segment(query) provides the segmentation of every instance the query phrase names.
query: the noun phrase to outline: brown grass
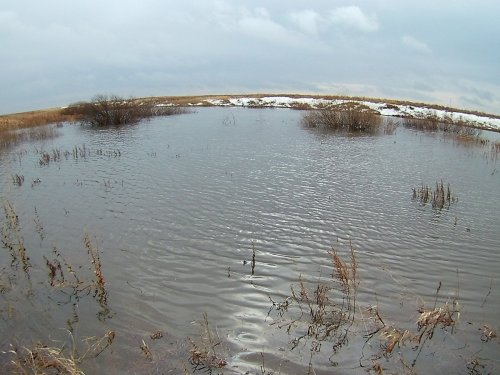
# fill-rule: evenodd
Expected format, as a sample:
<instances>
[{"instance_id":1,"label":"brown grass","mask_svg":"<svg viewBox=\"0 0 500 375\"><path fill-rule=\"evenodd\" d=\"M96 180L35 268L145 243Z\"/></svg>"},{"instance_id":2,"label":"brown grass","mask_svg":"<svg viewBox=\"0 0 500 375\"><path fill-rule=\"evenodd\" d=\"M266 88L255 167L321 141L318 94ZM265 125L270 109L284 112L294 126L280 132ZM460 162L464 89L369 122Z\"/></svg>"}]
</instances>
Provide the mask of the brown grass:
<instances>
[{"instance_id":1,"label":"brown grass","mask_svg":"<svg viewBox=\"0 0 500 375\"><path fill-rule=\"evenodd\" d=\"M412 188L413 193L412 198L419 201L423 206L430 202L432 203L432 207L438 209L442 209L449 206L453 203L457 203L458 198L451 193L450 187L449 183L445 188L443 181L439 182L441 183L436 183L436 188L434 189L428 186L423 184L418 188Z\"/></svg>"},{"instance_id":2,"label":"brown grass","mask_svg":"<svg viewBox=\"0 0 500 375\"><path fill-rule=\"evenodd\" d=\"M65 112L65 109L59 108L51 108L53 109L48 109L26 112L3 115L0 116L0 132L2 131L16 129L23 129L36 127L43 125L65 122L73 122L79 120L79 116L75 114L70 114Z\"/></svg>"},{"instance_id":3,"label":"brown grass","mask_svg":"<svg viewBox=\"0 0 500 375\"><path fill-rule=\"evenodd\" d=\"M213 369L223 369L227 364L223 354L224 350L221 339L219 338L217 333L213 331L209 326L207 313L203 313L203 320L199 322L200 328L200 336L195 340L188 338L191 345L190 354L190 362L194 367L194 371L200 370L212 373Z\"/></svg>"},{"instance_id":4,"label":"brown grass","mask_svg":"<svg viewBox=\"0 0 500 375\"><path fill-rule=\"evenodd\" d=\"M47 126L39 126L41 127L36 127L16 129L15 128L11 129L0 130L0 150L17 145L24 142L29 142L41 140L51 139L56 137L59 135L59 131L53 127Z\"/></svg>"},{"instance_id":5,"label":"brown grass","mask_svg":"<svg viewBox=\"0 0 500 375\"><path fill-rule=\"evenodd\" d=\"M76 346L76 341L70 331L69 333L72 344L71 350L68 351L65 346L60 347L48 346L41 343L36 343L32 348L24 347L21 349L13 348L6 353L13 356L11 363L10 373L22 375L46 375L55 374L78 375L86 375L80 367L80 365L85 359L96 358L113 343L115 336L115 331L108 331L101 337L87 337L82 341L87 345L83 355L79 355Z\"/></svg>"},{"instance_id":6,"label":"brown grass","mask_svg":"<svg viewBox=\"0 0 500 375\"><path fill-rule=\"evenodd\" d=\"M91 242L89 234L85 232L83 241L86 249L88 253L95 277L94 283L93 284L94 296L97 300L102 308L102 309L99 313L99 317L102 319L106 318L109 313L109 309L107 304L108 294L105 285L105 279L103 275L101 262L99 252L99 248Z\"/></svg>"},{"instance_id":7,"label":"brown grass","mask_svg":"<svg viewBox=\"0 0 500 375\"><path fill-rule=\"evenodd\" d=\"M21 265L23 270L29 278L28 272L31 265L24 244L24 240L21 234L21 229L18 215L17 215L13 206L9 201L5 201L3 205L4 208L5 218L2 229L2 242L4 247L9 250L12 259L11 266Z\"/></svg>"},{"instance_id":8,"label":"brown grass","mask_svg":"<svg viewBox=\"0 0 500 375\"><path fill-rule=\"evenodd\" d=\"M303 278L299 278L298 287L292 287L292 294L281 302L275 302L269 297L272 303L268 316L274 309L278 314L278 318L274 323L280 328L286 328L288 333L294 336L290 344L293 351L303 340L310 342L311 355L309 365L311 370L312 362L312 356L320 350L322 341L332 343L333 353L341 349L348 341L348 335L354 320L356 308L356 295L359 282L357 276L357 263L355 253L351 243L347 262L341 258L333 247L329 253L332 267L332 273L330 278L309 288Z\"/></svg>"}]
</instances>

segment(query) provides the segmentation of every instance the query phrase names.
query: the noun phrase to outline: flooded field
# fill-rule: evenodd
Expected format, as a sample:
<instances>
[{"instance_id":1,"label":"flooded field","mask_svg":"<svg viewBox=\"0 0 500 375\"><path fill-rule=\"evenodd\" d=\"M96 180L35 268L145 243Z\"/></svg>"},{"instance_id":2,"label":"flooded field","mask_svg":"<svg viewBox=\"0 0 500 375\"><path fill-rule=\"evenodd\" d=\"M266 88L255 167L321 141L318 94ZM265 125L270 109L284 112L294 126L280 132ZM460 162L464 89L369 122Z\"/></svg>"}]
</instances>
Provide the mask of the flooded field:
<instances>
[{"instance_id":1,"label":"flooded field","mask_svg":"<svg viewBox=\"0 0 500 375\"><path fill-rule=\"evenodd\" d=\"M284 109L202 108L191 114L156 119L131 126L99 130L68 124L56 129L60 136L0 150L0 177L3 211L0 287L0 362L1 373L25 366L46 364L46 371L72 372L55 366L43 346L57 348L88 374L158 374L223 373L227 374L490 373L500 372L498 330L500 303L500 155L492 145L499 134L481 134L491 142L464 142L453 137L398 128L391 134L352 136L308 130L299 125L303 112ZM420 197L423 187L434 193L438 182L452 193L442 206Z\"/></svg>"}]
</instances>

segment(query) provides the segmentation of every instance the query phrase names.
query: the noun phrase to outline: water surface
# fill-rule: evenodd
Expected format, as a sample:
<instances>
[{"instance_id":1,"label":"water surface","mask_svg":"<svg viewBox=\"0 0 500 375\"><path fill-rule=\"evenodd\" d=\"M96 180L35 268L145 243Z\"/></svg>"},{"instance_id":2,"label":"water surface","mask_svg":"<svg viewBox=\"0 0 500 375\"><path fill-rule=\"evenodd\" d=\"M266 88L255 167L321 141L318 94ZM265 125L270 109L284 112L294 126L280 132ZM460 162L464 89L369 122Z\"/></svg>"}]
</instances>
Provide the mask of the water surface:
<instances>
[{"instance_id":1,"label":"water surface","mask_svg":"<svg viewBox=\"0 0 500 375\"><path fill-rule=\"evenodd\" d=\"M95 130L67 124L56 139L2 151L0 173L3 201L9 200L19 217L22 235L31 262L30 279L12 265L8 250L2 251L2 285L11 285L2 294L1 347L6 350L8 343L67 338L66 327L82 337L101 334L107 329L117 332L113 350L87 365L90 373L158 373L187 360L189 346L183 339L200 333L196 324L206 312L210 324L219 333L229 351L227 373L259 372L264 354L268 372L305 374L310 356L308 342L290 352L290 335L271 324L277 315L268 313L272 302L286 297L301 275L311 286L333 273L327 252L333 248L347 258L350 240L357 253L360 284L357 299L359 307L376 305L387 323L415 329L419 306L433 307L440 282L439 303L458 296L462 313L456 333L428 346L426 357L419 359L417 368L424 373L438 369L430 353L442 349L440 360L452 372L467 373L467 363L478 350L493 373L500 368L494 357L499 342L482 343L479 331L484 323L496 327L500 302L498 270L500 265L500 175L497 161L486 147L465 147L452 139L398 128L394 135L346 136L308 130L300 127L301 112L281 109L202 108L188 115L161 118L118 129ZM100 251L110 311L97 319L100 307L90 295L75 301L49 287L44 257L52 259L54 247L88 276L88 255L81 241L86 232ZM440 211L412 200L412 188L441 181L448 183L459 201ZM359 323L347 348L334 356L335 372L360 373L359 363L370 366L369 360L361 358L366 330ZM163 340L149 341L156 359L150 364L140 353L141 341L158 329L165 333ZM313 360L316 373L332 371L327 344ZM55 149L69 152L47 165L39 165L41 152ZM12 184L12 174L24 175L25 182L19 187ZM80 157L73 156L74 147L84 150ZM255 250L255 273L250 265Z\"/></svg>"}]
</instances>

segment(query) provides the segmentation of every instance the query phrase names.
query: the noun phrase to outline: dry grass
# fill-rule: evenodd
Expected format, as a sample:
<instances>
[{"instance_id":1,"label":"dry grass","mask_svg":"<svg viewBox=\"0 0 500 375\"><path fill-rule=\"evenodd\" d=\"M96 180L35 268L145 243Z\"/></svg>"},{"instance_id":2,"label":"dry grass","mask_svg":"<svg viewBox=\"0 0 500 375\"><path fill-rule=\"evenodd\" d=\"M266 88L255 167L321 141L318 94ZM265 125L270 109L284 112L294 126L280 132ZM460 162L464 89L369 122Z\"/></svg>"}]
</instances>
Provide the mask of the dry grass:
<instances>
[{"instance_id":1,"label":"dry grass","mask_svg":"<svg viewBox=\"0 0 500 375\"><path fill-rule=\"evenodd\" d=\"M62 347L50 346L39 343L30 348L26 347L20 349L14 348L5 353L13 356L9 370L11 374L28 375L47 375L56 374L79 375L86 375L80 367L80 365L84 360L98 357L103 352L113 343L115 336L115 331L108 331L101 337L88 337L83 340L86 346L83 354L79 355L76 346L76 341L70 331L69 334L71 341L71 348L69 351L64 344Z\"/></svg>"},{"instance_id":2,"label":"dry grass","mask_svg":"<svg viewBox=\"0 0 500 375\"><path fill-rule=\"evenodd\" d=\"M8 352L16 357L12 360L12 374L27 375L43 375L56 374L79 375L86 375L79 367L76 360L64 353L63 348L49 347L39 343L32 348L23 348L19 350L12 350Z\"/></svg>"},{"instance_id":3,"label":"dry grass","mask_svg":"<svg viewBox=\"0 0 500 375\"><path fill-rule=\"evenodd\" d=\"M32 142L34 141L51 139L57 137L60 133L56 128L48 126L42 126L38 127L34 127L21 129L10 129L0 130L0 149L6 149L13 146L26 142Z\"/></svg>"},{"instance_id":4,"label":"dry grass","mask_svg":"<svg viewBox=\"0 0 500 375\"><path fill-rule=\"evenodd\" d=\"M341 258L336 250L332 249L329 253L331 262L332 272L330 278L309 288L303 278L299 277L298 289L293 286L291 295L279 303L274 301L270 298L272 305L268 314L275 310L278 316L274 323L280 328L285 328L289 334L293 336L291 343L291 350L295 349L302 341L309 342L311 354L309 366L311 372L313 355L321 350L322 342L328 342L332 345L333 355L348 342L348 335L354 320L356 309L356 295L359 282L357 275L357 263L354 248L350 244L349 259L346 261Z\"/></svg>"},{"instance_id":5,"label":"dry grass","mask_svg":"<svg viewBox=\"0 0 500 375\"><path fill-rule=\"evenodd\" d=\"M68 114L64 109L59 108L55 109L49 109L4 115L0 116L0 132L15 129L24 129L37 127L43 125L65 122L73 122L78 120L79 116L75 114Z\"/></svg>"},{"instance_id":6,"label":"dry grass","mask_svg":"<svg viewBox=\"0 0 500 375\"><path fill-rule=\"evenodd\" d=\"M108 316L110 311L108 307L108 293L105 286L105 279L103 275L101 262L99 252L99 248L93 244L87 232L86 234L85 232L83 241L86 249L88 253L95 277L93 284L93 295L99 303L102 309L98 315L100 319L104 319Z\"/></svg>"},{"instance_id":7,"label":"dry grass","mask_svg":"<svg viewBox=\"0 0 500 375\"><path fill-rule=\"evenodd\" d=\"M413 200L418 200L423 206L430 202L432 203L432 207L436 209L442 209L449 206L453 203L455 203L459 200L456 196L452 195L449 184L445 187L442 181L440 183L436 183L436 187L434 190L430 187L426 185L422 184L419 188L413 188Z\"/></svg>"},{"instance_id":8,"label":"dry grass","mask_svg":"<svg viewBox=\"0 0 500 375\"><path fill-rule=\"evenodd\" d=\"M200 328L200 336L195 340L188 338L191 345L190 354L190 361L194 368L194 371L201 370L211 373L213 369L222 369L228 364L223 353L225 351L222 345L222 341L216 332L209 328L208 317L205 312L203 315L203 320L199 322Z\"/></svg>"},{"instance_id":9,"label":"dry grass","mask_svg":"<svg viewBox=\"0 0 500 375\"><path fill-rule=\"evenodd\" d=\"M9 201L5 201L3 205L4 208L5 218L2 228L2 242L4 247L9 250L12 259L11 266L21 265L24 272L29 276L28 272L31 265L29 261L21 232L21 229L18 216L15 211L13 206Z\"/></svg>"}]
</instances>

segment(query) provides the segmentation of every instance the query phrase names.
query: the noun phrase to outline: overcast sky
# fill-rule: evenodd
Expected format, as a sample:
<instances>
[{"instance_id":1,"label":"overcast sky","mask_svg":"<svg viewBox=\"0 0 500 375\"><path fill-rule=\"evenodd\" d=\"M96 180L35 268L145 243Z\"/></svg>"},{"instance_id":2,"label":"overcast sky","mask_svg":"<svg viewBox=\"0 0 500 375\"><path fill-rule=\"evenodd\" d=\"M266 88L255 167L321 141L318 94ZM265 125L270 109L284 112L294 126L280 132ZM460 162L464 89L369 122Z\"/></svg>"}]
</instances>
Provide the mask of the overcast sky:
<instances>
[{"instance_id":1,"label":"overcast sky","mask_svg":"<svg viewBox=\"0 0 500 375\"><path fill-rule=\"evenodd\" d=\"M70 0L17 0L0 2L0 114L68 104L72 102L91 99L95 94L116 94L127 97L135 96L266 92L322 93L408 99L500 113L500 1L496 0L369 0L363 1L181 0Z\"/></svg>"}]
</instances>

